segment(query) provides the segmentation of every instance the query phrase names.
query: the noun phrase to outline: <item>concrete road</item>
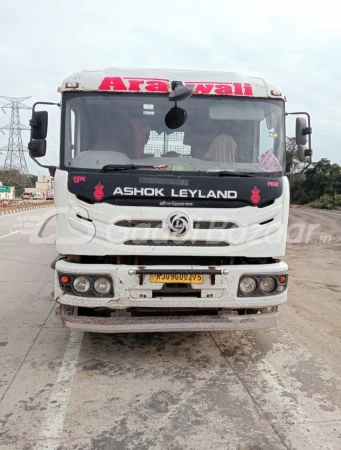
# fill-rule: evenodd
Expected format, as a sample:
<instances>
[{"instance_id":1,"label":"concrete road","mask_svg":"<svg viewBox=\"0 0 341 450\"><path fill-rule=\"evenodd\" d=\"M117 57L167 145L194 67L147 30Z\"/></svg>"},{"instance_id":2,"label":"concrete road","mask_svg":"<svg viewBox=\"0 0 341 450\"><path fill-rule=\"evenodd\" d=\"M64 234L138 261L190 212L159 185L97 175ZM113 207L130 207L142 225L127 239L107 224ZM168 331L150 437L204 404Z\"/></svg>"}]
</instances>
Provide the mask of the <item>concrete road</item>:
<instances>
[{"instance_id":1,"label":"concrete road","mask_svg":"<svg viewBox=\"0 0 341 450\"><path fill-rule=\"evenodd\" d=\"M55 255L52 239L33 239L30 245L28 231L44 220L45 210L22 214L0 217L0 449L144 450L216 449L257 450L297 449L302 450L341 449L341 243L340 238L341 218L338 214L292 209L287 260L290 265L290 292L288 304L283 307L279 328L275 330L231 333L197 333L110 335L71 333L57 327L54 321L52 300L53 272L48 266ZM54 224L47 226L46 235L51 236Z\"/></svg>"}]
</instances>

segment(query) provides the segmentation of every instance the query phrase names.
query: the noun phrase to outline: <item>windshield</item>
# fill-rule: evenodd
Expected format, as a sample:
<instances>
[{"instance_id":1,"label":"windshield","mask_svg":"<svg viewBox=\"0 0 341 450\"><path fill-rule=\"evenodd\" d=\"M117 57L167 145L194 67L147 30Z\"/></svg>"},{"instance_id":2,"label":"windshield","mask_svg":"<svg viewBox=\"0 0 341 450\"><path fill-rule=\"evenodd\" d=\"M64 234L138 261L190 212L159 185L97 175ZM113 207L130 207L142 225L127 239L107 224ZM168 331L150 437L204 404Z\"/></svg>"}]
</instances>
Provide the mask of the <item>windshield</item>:
<instances>
[{"instance_id":1,"label":"windshield","mask_svg":"<svg viewBox=\"0 0 341 450\"><path fill-rule=\"evenodd\" d=\"M210 96L194 96L177 104L186 111L187 121L177 129L169 129L165 123L165 116L174 105L165 95L82 93L68 93L63 96L64 146L63 150L65 166L77 169L101 169L106 166L127 166L138 165L140 170L204 172L231 171L253 173L270 173L279 177L283 174L284 162L284 102L277 100L266 100Z\"/></svg>"}]
</instances>

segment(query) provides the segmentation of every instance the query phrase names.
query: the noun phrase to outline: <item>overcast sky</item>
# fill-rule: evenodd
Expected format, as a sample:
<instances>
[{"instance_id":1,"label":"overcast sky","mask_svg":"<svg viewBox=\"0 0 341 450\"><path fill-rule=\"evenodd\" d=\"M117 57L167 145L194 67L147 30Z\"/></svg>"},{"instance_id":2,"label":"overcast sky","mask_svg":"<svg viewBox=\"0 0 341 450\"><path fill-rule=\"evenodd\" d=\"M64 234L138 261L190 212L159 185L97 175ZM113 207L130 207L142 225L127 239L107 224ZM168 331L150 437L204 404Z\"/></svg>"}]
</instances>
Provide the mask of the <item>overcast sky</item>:
<instances>
[{"instance_id":1,"label":"overcast sky","mask_svg":"<svg viewBox=\"0 0 341 450\"><path fill-rule=\"evenodd\" d=\"M61 0L57 1L45 0L2 0L0 10L0 95L13 96L32 96L26 103L30 105L36 100L59 101L57 88L65 77L75 71L113 66L158 67L210 70L224 70L263 77L282 88L288 100L287 111L306 110L312 115L314 159L325 157L341 164L340 142L341 138L341 29L336 1L325 0L314 5L311 1L281 1L249 0L229 2L225 0L207 2L196 0L173 0L169 2L142 0ZM58 146L58 108L50 116L47 162L57 164ZM38 174L40 169L27 157L30 172ZM5 125L10 119L0 110L0 125ZM289 121L286 135L294 136L294 124ZM21 111L22 123L27 124L29 117L28 111ZM7 145L7 136L0 135L0 147ZM23 133L24 143L28 142L28 133ZM4 161L4 155L0 155L0 167Z\"/></svg>"}]
</instances>

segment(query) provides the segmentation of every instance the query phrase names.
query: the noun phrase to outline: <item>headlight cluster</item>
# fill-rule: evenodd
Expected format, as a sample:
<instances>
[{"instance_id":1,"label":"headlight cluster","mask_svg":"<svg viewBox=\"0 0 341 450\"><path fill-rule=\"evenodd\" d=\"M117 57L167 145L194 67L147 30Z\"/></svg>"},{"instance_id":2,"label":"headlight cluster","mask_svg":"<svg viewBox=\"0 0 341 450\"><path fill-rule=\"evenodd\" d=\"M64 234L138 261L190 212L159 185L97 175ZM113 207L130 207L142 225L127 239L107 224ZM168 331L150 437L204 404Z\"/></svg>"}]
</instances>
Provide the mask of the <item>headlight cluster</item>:
<instances>
[{"instance_id":1,"label":"headlight cluster","mask_svg":"<svg viewBox=\"0 0 341 450\"><path fill-rule=\"evenodd\" d=\"M285 273L285 275L245 275L240 279L238 291L238 296L265 296L269 295L278 294L286 290L287 286L288 277Z\"/></svg>"},{"instance_id":2,"label":"headlight cluster","mask_svg":"<svg viewBox=\"0 0 341 450\"><path fill-rule=\"evenodd\" d=\"M63 291L67 293L85 296L113 296L113 285L112 278L108 275L71 275L59 274L59 279L60 285Z\"/></svg>"}]
</instances>

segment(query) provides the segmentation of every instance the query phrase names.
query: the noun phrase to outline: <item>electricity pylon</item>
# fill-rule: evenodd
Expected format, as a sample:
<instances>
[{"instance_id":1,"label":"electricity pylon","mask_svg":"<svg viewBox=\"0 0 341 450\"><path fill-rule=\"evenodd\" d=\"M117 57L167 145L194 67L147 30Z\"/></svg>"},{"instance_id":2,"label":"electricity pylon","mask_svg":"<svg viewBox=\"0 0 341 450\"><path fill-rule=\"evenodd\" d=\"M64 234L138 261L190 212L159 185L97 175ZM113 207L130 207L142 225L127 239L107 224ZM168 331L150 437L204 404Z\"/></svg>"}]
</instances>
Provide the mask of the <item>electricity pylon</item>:
<instances>
[{"instance_id":1,"label":"electricity pylon","mask_svg":"<svg viewBox=\"0 0 341 450\"><path fill-rule=\"evenodd\" d=\"M30 130L30 127L20 124L20 109L31 109L31 107L21 103L31 97L11 98L13 97L0 96L3 99L9 102L0 108L4 109L10 109L11 111L10 124L0 127L0 131L5 130L9 130L8 145L0 150L7 151L3 170L17 170L24 174L29 174L27 164L25 159L24 150L22 139L22 131L26 130Z\"/></svg>"}]
</instances>

